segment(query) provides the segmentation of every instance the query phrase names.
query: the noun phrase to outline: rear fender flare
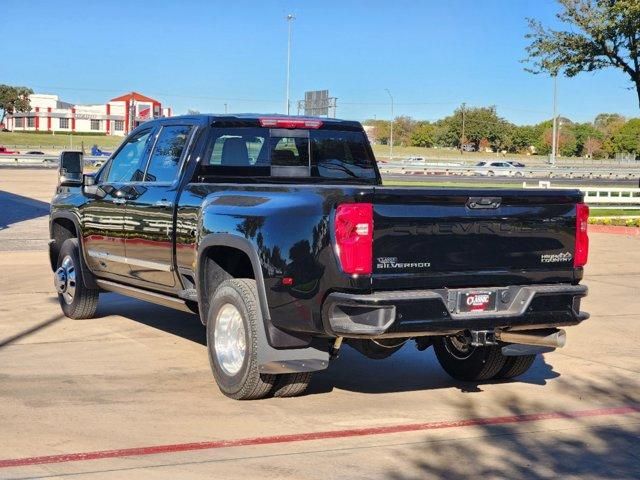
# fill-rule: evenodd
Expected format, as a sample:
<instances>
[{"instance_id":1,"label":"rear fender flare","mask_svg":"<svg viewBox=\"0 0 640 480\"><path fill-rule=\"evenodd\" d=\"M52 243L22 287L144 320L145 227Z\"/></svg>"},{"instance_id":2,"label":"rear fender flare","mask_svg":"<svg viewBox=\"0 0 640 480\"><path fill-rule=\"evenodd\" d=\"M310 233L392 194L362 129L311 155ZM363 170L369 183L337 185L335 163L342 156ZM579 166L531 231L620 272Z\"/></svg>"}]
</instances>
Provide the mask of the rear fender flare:
<instances>
[{"instance_id":1,"label":"rear fender flare","mask_svg":"<svg viewBox=\"0 0 640 480\"><path fill-rule=\"evenodd\" d=\"M258 322L258 360L260 373L271 374L277 374L316 371L326 369L329 364L329 351L310 346L302 348L276 349L270 345L267 336L267 322L270 322L263 272L256 249L251 242L243 237L231 234L222 233L220 234L207 234L200 242L198 249L198 257L196 277L197 281L196 287L199 301L199 305L204 305L203 298L204 293L200 287L204 280L203 255L207 248L214 246L222 246L235 248L247 254L251 262L258 291L259 301L263 322ZM207 312L201 312L201 316L207 314Z\"/></svg>"},{"instance_id":2,"label":"rear fender flare","mask_svg":"<svg viewBox=\"0 0 640 480\"><path fill-rule=\"evenodd\" d=\"M207 234L199 243L198 251L197 274L197 292L200 305L205 305L204 293L200 287L204 282L204 271L203 267L204 253L208 248L216 246L221 246L234 248L241 251L247 255L251 263L253 270L257 287L261 312L265 321L270 321L270 317L267 300L263 273L256 249L250 241L243 237L236 235L224 233L218 234ZM206 312L201 312L201 315L206 315Z\"/></svg>"}]
</instances>

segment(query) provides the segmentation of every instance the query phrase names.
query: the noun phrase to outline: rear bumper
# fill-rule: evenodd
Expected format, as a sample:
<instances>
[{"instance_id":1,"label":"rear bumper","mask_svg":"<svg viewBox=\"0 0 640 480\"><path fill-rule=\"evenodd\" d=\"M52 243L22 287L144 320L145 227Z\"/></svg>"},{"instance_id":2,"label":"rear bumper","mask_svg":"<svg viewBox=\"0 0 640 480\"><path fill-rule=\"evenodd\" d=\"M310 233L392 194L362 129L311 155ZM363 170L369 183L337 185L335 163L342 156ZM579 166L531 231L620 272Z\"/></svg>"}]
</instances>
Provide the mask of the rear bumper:
<instances>
[{"instance_id":1,"label":"rear bumper","mask_svg":"<svg viewBox=\"0 0 640 480\"><path fill-rule=\"evenodd\" d=\"M458 311L458 292L468 292L474 289L453 289L390 291L367 294L331 293L323 303L322 316L325 330L328 335L348 337L403 337L415 335L444 334L467 330L483 330L512 327L529 328L542 328L575 325L588 318L590 314L580 311L580 299L587 295L588 288L583 285L554 284L482 288L477 289L496 291L496 309L491 311L464 313Z\"/></svg>"}]
</instances>

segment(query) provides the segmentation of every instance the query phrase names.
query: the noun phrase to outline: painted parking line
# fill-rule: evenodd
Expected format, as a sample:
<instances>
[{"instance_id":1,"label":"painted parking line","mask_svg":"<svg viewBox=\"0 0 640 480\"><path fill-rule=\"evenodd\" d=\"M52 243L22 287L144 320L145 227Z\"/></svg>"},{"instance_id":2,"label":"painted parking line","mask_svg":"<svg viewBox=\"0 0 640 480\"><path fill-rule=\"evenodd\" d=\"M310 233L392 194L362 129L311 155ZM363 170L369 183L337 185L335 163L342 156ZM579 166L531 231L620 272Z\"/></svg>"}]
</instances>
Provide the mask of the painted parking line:
<instances>
[{"instance_id":1,"label":"painted parking line","mask_svg":"<svg viewBox=\"0 0 640 480\"><path fill-rule=\"evenodd\" d=\"M125 457L135 457L162 454L236 447L282 444L307 441L345 438L444 429L479 426L515 424L557 419L577 419L591 417L603 417L627 415L640 412L640 405L624 405L622 406L574 411L545 412L541 413L435 422L393 425L317 432L244 438L231 440L223 440L129 448L122 449L40 456L0 460L0 468L74 462Z\"/></svg>"}]
</instances>

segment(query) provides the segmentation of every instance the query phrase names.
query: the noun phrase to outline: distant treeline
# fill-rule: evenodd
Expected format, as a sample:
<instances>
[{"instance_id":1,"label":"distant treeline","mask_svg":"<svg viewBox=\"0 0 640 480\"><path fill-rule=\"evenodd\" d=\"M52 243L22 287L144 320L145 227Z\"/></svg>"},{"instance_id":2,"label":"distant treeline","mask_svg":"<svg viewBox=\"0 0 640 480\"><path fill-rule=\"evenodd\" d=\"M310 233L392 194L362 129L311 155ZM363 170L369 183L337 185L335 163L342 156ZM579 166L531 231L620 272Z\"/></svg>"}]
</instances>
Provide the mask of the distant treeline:
<instances>
[{"instance_id":1,"label":"distant treeline","mask_svg":"<svg viewBox=\"0 0 640 480\"><path fill-rule=\"evenodd\" d=\"M546 155L551 152L552 138L552 119L533 125L518 126L497 115L495 107L480 107L478 108L459 108L452 115L434 122L415 120L407 116L396 117L394 122L393 137L393 145L410 146L454 148L469 144L481 151L502 151ZM631 153L640 154L640 118L627 119L616 113L603 113L598 115L592 123L576 123L567 118L562 117L558 118L558 153L563 156L575 156L595 158L605 158L612 157L619 153ZM376 143L389 145L390 122L383 120L366 120L363 124L373 127L369 134Z\"/></svg>"}]
</instances>

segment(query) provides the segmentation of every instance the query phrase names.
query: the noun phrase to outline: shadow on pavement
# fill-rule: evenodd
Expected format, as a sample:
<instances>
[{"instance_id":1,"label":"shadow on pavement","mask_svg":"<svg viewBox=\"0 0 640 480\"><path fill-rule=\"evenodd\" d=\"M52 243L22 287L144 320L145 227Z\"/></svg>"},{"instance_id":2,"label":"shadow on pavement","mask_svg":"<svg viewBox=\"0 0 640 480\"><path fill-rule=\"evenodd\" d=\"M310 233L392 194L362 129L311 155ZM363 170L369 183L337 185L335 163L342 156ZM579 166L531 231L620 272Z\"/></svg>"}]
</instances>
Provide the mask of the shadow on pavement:
<instances>
[{"instance_id":1,"label":"shadow on pavement","mask_svg":"<svg viewBox=\"0 0 640 480\"><path fill-rule=\"evenodd\" d=\"M4 191L0 191L0 230L7 229L10 225L24 221L49 215L49 203L36 200L32 198L14 194Z\"/></svg>"},{"instance_id":2,"label":"shadow on pavement","mask_svg":"<svg viewBox=\"0 0 640 480\"><path fill-rule=\"evenodd\" d=\"M403 472L389 471L382 474L385 478L397 480L444 478L450 479L475 478L507 478L537 480L560 478L582 478L640 479L640 418L619 416L616 420L605 420L603 416L596 424L585 417L571 418L569 424L538 426L531 424L519 430L512 424L479 425L468 435L463 438L425 439L424 443L414 444L403 449L400 460L408 466ZM574 377L558 379L556 385L584 400L586 406L640 406L640 392L637 387L637 381L613 373L607 378ZM514 416L549 411L549 405L512 393L495 400L494 407ZM479 418L483 416L478 407L483 404L472 397L458 397L454 402L460 418Z\"/></svg>"},{"instance_id":3,"label":"shadow on pavement","mask_svg":"<svg viewBox=\"0 0 640 480\"><path fill-rule=\"evenodd\" d=\"M482 391L483 384L511 382L503 380L479 384L459 382L451 378L442 370L431 348L421 352L416 349L413 341L409 341L401 350L390 357L382 360L370 360L348 346L342 348L339 358L331 363L330 367L325 371L315 373L307 394L327 393L334 388L350 391L375 394L456 387L461 391L470 393ZM516 380L520 382L543 385L550 379L558 377L558 373L540 356L528 372Z\"/></svg>"},{"instance_id":4,"label":"shadow on pavement","mask_svg":"<svg viewBox=\"0 0 640 480\"><path fill-rule=\"evenodd\" d=\"M0 340L0 349L15 342L38 332L45 328L50 326L65 318L64 314L59 314L52 317L18 333L5 338Z\"/></svg>"},{"instance_id":5,"label":"shadow on pavement","mask_svg":"<svg viewBox=\"0 0 640 480\"><path fill-rule=\"evenodd\" d=\"M206 331L197 315L176 310L133 299L114 293L101 293L96 317L102 317L112 315L118 315L159 330L206 346Z\"/></svg>"},{"instance_id":6,"label":"shadow on pavement","mask_svg":"<svg viewBox=\"0 0 640 480\"><path fill-rule=\"evenodd\" d=\"M431 348L423 352L416 350L414 342L410 341L398 352L385 360L375 360L369 359L347 345L342 348L339 358L331 362L330 367L326 370L315 373L307 395L328 393L334 389L373 394L457 387L462 392L482 392L482 384L465 383L453 380L441 369ZM119 315L142 324L206 346L206 332L198 316L132 299L115 293L101 294L97 316ZM518 382L544 385L548 380L560 376L541 356L527 374L517 378ZM493 383L502 383L506 381L497 381Z\"/></svg>"}]
</instances>

